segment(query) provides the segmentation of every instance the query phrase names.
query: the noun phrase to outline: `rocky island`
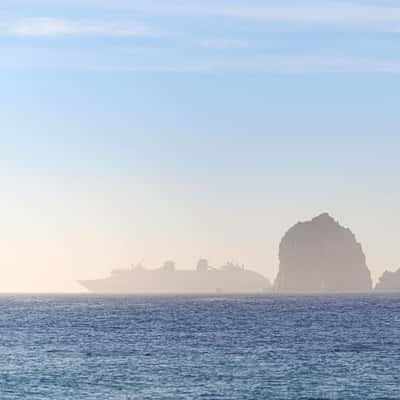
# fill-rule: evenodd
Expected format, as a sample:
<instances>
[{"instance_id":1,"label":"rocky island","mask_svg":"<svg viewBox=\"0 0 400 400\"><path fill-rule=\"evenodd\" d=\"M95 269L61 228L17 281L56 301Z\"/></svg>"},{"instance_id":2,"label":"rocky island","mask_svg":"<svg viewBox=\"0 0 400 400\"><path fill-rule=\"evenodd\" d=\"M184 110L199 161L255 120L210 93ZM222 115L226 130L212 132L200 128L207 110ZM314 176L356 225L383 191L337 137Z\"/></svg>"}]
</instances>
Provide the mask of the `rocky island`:
<instances>
[{"instance_id":1,"label":"rocky island","mask_svg":"<svg viewBox=\"0 0 400 400\"><path fill-rule=\"evenodd\" d=\"M375 287L375 291L378 292L400 292L400 267L397 271L393 272L389 271L385 271L382 276L381 276L379 281Z\"/></svg>"},{"instance_id":2,"label":"rocky island","mask_svg":"<svg viewBox=\"0 0 400 400\"><path fill-rule=\"evenodd\" d=\"M355 235L348 229L343 227L328 214L324 213L307 222L301 222L295 225L284 235L279 248L279 272L274 285L275 291L286 293L345 293L368 292L372 290L372 282L370 272L366 264L366 259L361 246L357 241Z\"/></svg>"}]
</instances>

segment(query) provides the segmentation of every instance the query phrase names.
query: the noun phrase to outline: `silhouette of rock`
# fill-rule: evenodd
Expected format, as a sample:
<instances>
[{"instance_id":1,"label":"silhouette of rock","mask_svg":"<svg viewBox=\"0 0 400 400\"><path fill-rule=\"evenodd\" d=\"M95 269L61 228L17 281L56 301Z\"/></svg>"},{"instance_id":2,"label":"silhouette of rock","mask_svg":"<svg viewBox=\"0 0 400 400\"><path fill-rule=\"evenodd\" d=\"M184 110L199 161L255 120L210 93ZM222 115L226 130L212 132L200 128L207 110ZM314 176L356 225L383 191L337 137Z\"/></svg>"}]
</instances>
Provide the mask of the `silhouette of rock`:
<instances>
[{"instance_id":1,"label":"silhouette of rock","mask_svg":"<svg viewBox=\"0 0 400 400\"><path fill-rule=\"evenodd\" d=\"M397 271L393 272L389 271L385 271L381 277L375 288L376 291L381 292L400 292L400 267Z\"/></svg>"},{"instance_id":2,"label":"silhouette of rock","mask_svg":"<svg viewBox=\"0 0 400 400\"><path fill-rule=\"evenodd\" d=\"M286 233L281 242L279 252L280 263L278 275L275 282L275 290L280 292L329 293L341 292L345 293L356 292L366 292L372 290L372 282L370 274L362 248L351 231L341 226L329 214L325 213L307 222L302 222L295 225Z\"/></svg>"}]
</instances>

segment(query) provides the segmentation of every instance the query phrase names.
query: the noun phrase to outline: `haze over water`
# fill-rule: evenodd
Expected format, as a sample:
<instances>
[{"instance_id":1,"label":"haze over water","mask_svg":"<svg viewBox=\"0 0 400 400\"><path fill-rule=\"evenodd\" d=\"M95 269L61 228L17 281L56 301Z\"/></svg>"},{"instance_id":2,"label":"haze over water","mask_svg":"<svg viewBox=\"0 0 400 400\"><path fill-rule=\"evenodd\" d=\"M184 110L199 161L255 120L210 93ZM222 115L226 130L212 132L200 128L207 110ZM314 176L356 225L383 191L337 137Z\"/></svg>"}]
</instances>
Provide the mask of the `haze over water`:
<instances>
[{"instance_id":1,"label":"haze over water","mask_svg":"<svg viewBox=\"0 0 400 400\"><path fill-rule=\"evenodd\" d=\"M153 0L2 0L0 7L0 177L2 192L0 203L0 290L4 292L75 292L84 290L75 281L106 276L112 268L127 267L142 260L149 269L159 267L167 258L175 261L178 268L191 269L202 256L216 267L230 260L247 266L273 280L278 272L278 246L283 233L293 224L327 211L355 231L366 253L374 281L386 270L400 267L398 239L400 193L398 188L400 61L398 46L400 21L399 2L392 0L328 1L262 0Z\"/></svg>"},{"instance_id":2,"label":"haze over water","mask_svg":"<svg viewBox=\"0 0 400 400\"><path fill-rule=\"evenodd\" d=\"M396 400L400 398L400 253L399 249L400 93L400 0L0 0L0 336L0 400Z\"/></svg>"}]
</instances>

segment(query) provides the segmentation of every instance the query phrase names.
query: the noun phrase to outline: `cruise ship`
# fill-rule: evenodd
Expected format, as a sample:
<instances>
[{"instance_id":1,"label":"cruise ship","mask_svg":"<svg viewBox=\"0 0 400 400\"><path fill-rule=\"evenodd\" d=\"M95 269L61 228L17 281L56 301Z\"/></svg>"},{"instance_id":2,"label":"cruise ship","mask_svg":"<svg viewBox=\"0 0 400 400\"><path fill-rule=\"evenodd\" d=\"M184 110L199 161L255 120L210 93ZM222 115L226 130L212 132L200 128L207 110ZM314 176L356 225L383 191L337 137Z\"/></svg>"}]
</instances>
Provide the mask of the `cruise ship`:
<instances>
[{"instance_id":1,"label":"cruise ship","mask_svg":"<svg viewBox=\"0 0 400 400\"><path fill-rule=\"evenodd\" d=\"M245 269L244 266L229 262L220 268L210 267L207 260L200 259L195 270L177 270L173 261L166 261L160 269L145 269L141 263L128 269L117 269L112 271L110 276L104 279L88 280L82 280L78 282L92 293L107 294L206 294L219 293L232 294L261 293L270 290L271 286L267 278L256 272Z\"/></svg>"}]
</instances>

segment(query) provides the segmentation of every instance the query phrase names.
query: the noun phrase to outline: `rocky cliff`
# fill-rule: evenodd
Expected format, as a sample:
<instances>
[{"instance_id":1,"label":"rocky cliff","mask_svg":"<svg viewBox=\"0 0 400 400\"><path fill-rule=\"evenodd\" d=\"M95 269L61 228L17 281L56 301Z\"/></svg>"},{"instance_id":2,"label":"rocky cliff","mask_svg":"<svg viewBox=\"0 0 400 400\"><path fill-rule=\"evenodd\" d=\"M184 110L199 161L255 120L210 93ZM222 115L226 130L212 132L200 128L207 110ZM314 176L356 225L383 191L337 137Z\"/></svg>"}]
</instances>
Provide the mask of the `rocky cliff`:
<instances>
[{"instance_id":1,"label":"rocky cliff","mask_svg":"<svg viewBox=\"0 0 400 400\"><path fill-rule=\"evenodd\" d=\"M400 269L399 269L395 272L385 271L383 275L381 276L379 281L374 289L378 292L400 292Z\"/></svg>"},{"instance_id":2,"label":"rocky cliff","mask_svg":"<svg viewBox=\"0 0 400 400\"><path fill-rule=\"evenodd\" d=\"M362 248L351 231L339 225L330 215L325 213L307 222L298 223L287 232L281 242L279 252L280 263L278 275L275 282L275 290L279 292L328 293L335 293L366 292L371 290L372 283L370 274Z\"/></svg>"}]
</instances>

